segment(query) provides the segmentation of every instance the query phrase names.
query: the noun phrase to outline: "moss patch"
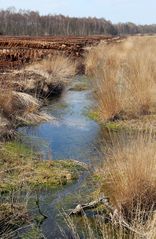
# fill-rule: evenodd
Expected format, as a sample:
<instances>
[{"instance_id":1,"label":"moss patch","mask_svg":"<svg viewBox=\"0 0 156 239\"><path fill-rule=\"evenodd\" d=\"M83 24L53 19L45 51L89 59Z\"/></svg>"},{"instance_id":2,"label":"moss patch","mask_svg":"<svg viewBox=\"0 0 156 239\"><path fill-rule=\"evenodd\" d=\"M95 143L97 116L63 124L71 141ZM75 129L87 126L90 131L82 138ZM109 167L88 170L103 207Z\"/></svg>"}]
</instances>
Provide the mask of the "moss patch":
<instances>
[{"instance_id":1,"label":"moss patch","mask_svg":"<svg viewBox=\"0 0 156 239\"><path fill-rule=\"evenodd\" d=\"M67 184L70 181L78 178L80 171L84 170L83 166L79 165L75 161L71 160L62 160L58 161L46 160L41 160L33 151L26 147L22 144L17 142L12 142L10 143L0 144L0 192L8 191L8 192L19 187L24 184L31 186L54 186Z\"/></svg>"},{"instance_id":2,"label":"moss patch","mask_svg":"<svg viewBox=\"0 0 156 239\"><path fill-rule=\"evenodd\" d=\"M125 127L123 127L121 122L117 121L111 122L112 121L105 123L103 125L101 125L111 131L118 131L124 128Z\"/></svg>"},{"instance_id":3,"label":"moss patch","mask_svg":"<svg viewBox=\"0 0 156 239\"><path fill-rule=\"evenodd\" d=\"M85 114L89 119L99 122L100 121L99 112L94 110L89 110L85 112Z\"/></svg>"},{"instance_id":4,"label":"moss patch","mask_svg":"<svg viewBox=\"0 0 156 239\"><path fill-rule=\"evenodd\" d=\"M58 161L46 160L42 160L39 155L36 154L30 149L24 145L16 141L12 142L2 143L0 145L0 221L4 228L10 232L4 231L5 238L7 233L13 233L14 229L18 228L25 224L32 222L38 223L39 219L34 219L29 213L27 207L27 199L29 199L24 197L28 192L35 191L39 186L39 189L46 188L44 187L56 188L60 185L64 185L79 177L81 171L85 170L83 165L73 160L62 160ZM39 238L40 233L39 229L35 227L29 231L23 234L23 238L30 238L30 234L33 238Z\"/></svg>"}]
</instances>

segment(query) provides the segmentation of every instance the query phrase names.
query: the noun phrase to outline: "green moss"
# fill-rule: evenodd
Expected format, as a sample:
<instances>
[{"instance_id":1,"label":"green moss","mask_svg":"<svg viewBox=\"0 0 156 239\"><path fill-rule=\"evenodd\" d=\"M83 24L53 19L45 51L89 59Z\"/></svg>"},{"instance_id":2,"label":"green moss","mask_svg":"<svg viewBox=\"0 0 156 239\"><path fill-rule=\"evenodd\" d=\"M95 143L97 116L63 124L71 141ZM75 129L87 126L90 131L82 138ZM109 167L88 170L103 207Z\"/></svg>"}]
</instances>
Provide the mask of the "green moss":
<instances>
[{"instance_id":1,"label":"green moss","mask_svg":"<svg viewBox=\"0 0 156 239\"><path fill-rule=\"evenodd\" d=\"M36 186L47 186L51 187L59 185L65 185L70 181L77 179L82 168L72 161L68 160L66 161L44 161L36 162L36 163L33 176L28 177L28 181L31 185Z\"/></svg>"},{"instance_id":2,"label":"green moss","mask_svg":"<svg viewBox=\"0 0 156 239\"><path fill-rule=\"evenodd\" d=\"M15 157L13 156L25 157L29 157L31 156L32 158L32 155L35 155L32 150L23 144L17 141L11 141L13 142L8 142L4 144L3 145L2 150L3 150L7 153L11 155L9 156Z\"/></svg>"},{"instance_id":3,"label":"green moss","mask_svg":"<svg viewBox=\"0 0 156 239\"><path fill-rule=\"evenodd\" d=\"M26 192L30 190L34 191L39 188L40 189L50 187L49 189L57 189L59 186L64 185L79 177L80 172L85 169L75 161L71 160L63 160L57 161L47 160L43 160L30 149L24 145L18 142L14 141L14 142L5 143L0 145L0 199L0 220L4 222L7 217L9 221L6 221L6 226L10 226L10 218L11 220L11 226L16 226L17 228L24 224L30 223L32 219L28 212L26 203L23 197L19 199L19 194L22 195ZM40 232L37 227L35 227L25 233L22 238L40 238ZM43 218L41 214L34 219L35 224L39 224L42 222Z\"/></svg>"},{"instance_id":4,"label":"green moss","mask_svg":"<svg viewBox=\"0 0 156 239\"><path fill-rule=\"evenodd\" d=\"M8 192L19 187L24 184L32 187L36 187L41 186L39 187L47 186L52 187L60 185L64 185L71 181L76 179L79 177L80 171L84 170L82 166L79 165L75 162L71 160L54 161L50 160L43 160L33 152L33 151L22 144L14 141L14 142L2 144L0 147L0 171L3 172L0 176L1 181L0 184L0 193Z\"/></svg>"},{"instance_id":5,"label":"green moss","mask_svg":"<svg viewBox=\"0 0 156 239\"><path fill-rule=\"evenodd\" d=\"M87 117L91 119L92 120L100 122L99 121L99 112L98 111L90 110L85 113Z\"/></svg>"},{"instance_id":6,"label":"green moss","mask_svg":"<svg viewBox=\"0 0 156 239\"><path fill-rule=\"evenodd\" d=\"M122 129L123 129L123 128L122 124L118 121L113 121L115 122L110 121L108 122L103 124L103 127L105 127L112 131L118 131Z\"/></svg>"}]
</instances>

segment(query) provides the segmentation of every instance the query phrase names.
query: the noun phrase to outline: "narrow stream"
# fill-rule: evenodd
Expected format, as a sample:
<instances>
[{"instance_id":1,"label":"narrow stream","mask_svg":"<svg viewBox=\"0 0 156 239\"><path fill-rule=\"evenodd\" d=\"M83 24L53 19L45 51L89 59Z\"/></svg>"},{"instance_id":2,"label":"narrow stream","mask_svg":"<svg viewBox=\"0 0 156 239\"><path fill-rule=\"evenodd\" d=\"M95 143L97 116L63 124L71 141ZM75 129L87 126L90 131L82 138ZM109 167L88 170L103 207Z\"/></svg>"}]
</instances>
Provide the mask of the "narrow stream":
<instances>
[{"instance_id":1,"label":"narrow stream","mask_svg":"<svg viewBox=\"0 0 156 239\"><path fill-rule=\"evenodd\" d=\"M42 110L55 117L56 119L36 126L22 127L18 129L22 136L23 142L32 147L38 152L42 154L45 159L59 160L62 159L75 159L87 163L89 163L96 158L98 153L96 149L98 140L100 133L100 126L95 122L87 117L86 112L94 103L92 96L91 91L87 90L81 91L74 91L66 90L61 97L62 98L52 100L48 106L47 106ZM84 173L77 182L73 183L62 188L58 188L58 190L54 192L48 192L46 193L42 192L41 201L41 206L43 211L49 218L43 222L42 229L47 239L60 238L64 238L60 232L59 226L66 230L63 221L59 215L58 205L69 209L69 208L73 207L73 197L76 204L81 201L82 194L86 193L86 196L89 192L90 188L86 179L88 175Z\"/></svg>"}]
</instances>

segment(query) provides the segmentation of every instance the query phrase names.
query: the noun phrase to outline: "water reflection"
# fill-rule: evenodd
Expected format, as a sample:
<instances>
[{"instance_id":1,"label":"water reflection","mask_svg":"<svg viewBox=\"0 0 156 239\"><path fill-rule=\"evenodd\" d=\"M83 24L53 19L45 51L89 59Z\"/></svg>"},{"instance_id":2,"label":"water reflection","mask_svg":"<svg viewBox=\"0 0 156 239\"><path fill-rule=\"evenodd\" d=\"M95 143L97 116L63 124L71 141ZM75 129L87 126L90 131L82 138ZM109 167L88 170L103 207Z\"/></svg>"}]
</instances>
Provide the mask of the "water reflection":
<instances>
[{"instance_id":1,"label":"water reflection","mask_svg":"<svg viewBox=\"0 0 156 239\"><path fill-rule=\"evenodd\" d=\"M55 121L43 123L37 126L25 127L19 128L19 132L21 132L23 136L22 139L26 144L28 144L38 151L41 152L46 160L49 156L50 151L53 159L74 159L81 160L86 162L96 155L95 148L97 135L99 134L100 129L99 125L95 122L91 120L85 115L85 111L93 104L90 91L83 91L79 92L73 91L66 91L60 99L51 102L48 106L44 108L44 111L53 116L57 118Z\"/></svg>"}]
</instances>

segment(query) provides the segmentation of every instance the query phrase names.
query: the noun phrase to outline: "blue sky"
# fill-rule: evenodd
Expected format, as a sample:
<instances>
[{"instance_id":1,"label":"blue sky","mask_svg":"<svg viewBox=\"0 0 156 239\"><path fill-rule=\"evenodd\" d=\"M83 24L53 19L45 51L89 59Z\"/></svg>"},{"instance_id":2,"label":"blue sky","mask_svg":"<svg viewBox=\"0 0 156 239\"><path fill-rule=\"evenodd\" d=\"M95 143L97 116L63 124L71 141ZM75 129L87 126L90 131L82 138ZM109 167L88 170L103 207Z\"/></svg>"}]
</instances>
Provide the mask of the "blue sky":
<instances>
[{"instance_id":1,"label":"blue sky","mask_svg":"<svg viewBox=\"0 0 156 239\"><path fill-rule=\"evenodd\" d=\"M103 17L110 20L114 23L121 22L126 22L130 21L139 24L145 24L156 23L156 0L0 0L0 8L5 9L13 5L17 9L27 9L38 10L41 14L45 14L49 13L54 14L65 14L63 15L82 17L86 16L99 17L97 18Z\"/></svg>"}]
</instances>

